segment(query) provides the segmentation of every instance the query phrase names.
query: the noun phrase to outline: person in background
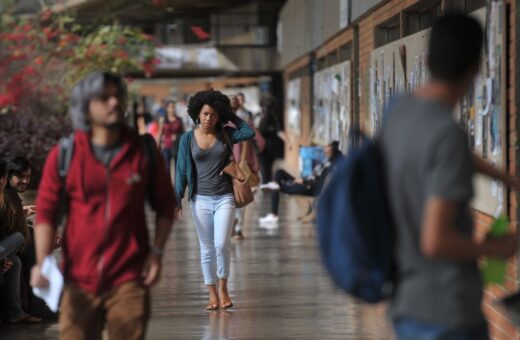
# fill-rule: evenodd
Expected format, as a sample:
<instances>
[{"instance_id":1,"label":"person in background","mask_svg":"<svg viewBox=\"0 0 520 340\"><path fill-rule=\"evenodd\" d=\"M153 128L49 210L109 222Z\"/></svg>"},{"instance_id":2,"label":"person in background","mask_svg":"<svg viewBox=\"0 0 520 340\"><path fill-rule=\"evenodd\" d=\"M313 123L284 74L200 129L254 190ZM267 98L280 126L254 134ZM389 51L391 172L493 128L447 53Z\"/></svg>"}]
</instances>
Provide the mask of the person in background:
<instances>
[{"instance_id":1,"label":"person in background","mask_svg":"<svg viewBox=\"0 0 520 340\"><path fill-rule=\"evenodd\" d=\"M278 216L280 196L280 192L292 195L299 195L315 197L319 195L325 183L327 176L331 173L338 161L342 158L343 154L339 149L339 141L333 141L324 148L326 160L314 168L311 175L302 179L300 178L295 178L284 170L278 170L275 174L275 181L260 186L261 189L267 189L271 190L271 212L267 215L259 219L260 224L269 224L278 222Z\"/></svg>"},{"instance_id":2,"label":"person in background","mask_svg":"<svg viewBox=\"0 0 520 340\"><path fill-rule=\"evenodd\" d=\"M153 112L154 120L160 120L160 119L165 117L167 113L166 107L167 101L167 99L161 99L160 102L159 102L154 105Z\"/></svg>"},{"instance_id":3,"label":"person in background","mask_svg":"<svg viewBox=\"0 0 520 340\"><path fill-rule=\"evenodd\" d=\"M272 171L274 162L281 146L280 139L287 143L290 150L292 147L279 121L278 115L275 111L275 98L269 95L262 98L260 104L262 110L260 124L259 122L258 130L266 141L264 150L258 153L258 157L260 164L260 169L262 177L262 183L267 183L272 181Z\"/></svg>"},{"instance_id":4,"label":"person in background","mask_svg":"<svg viewBox=\"0 0 520 340\"><path fill-rule=\"evenodd\" d=\"M148 133L148 128L149 124L153 122L153 118L151 114L146 110L145 97L141 97L140 102L135 101L132 105L132 110L131 112L133 116L131 120L132 120L131 124L137 131L139 135L143 135Z\"/></svg>"},{"instance_id":5,"label":"person in background","mask_svg":"<svg viewBox=\"0 0 520 340\"><path fill-rule=\"evenodd\" d=\"M159 126L160 126L159 130L160 148L162 154L169 174L170 172L170 165L172 160L176 162L179 146L181 136L184 132L184 126L182 120L176 115L176 103L173 101L168 101L166 104L167 113L165 119L161 119Z\"/></svg>"},{"instance_id":6,"label":"person in background","mask_svg":"<svg viewBox=\"0 0 520 340\"><path fill-rule=\"evenodd\" d=\"M236 205L231 177L221 172L229 164L232 151L230 144L234 144L254 138L254 130L250 128L248 124L235 115L232 111L229 98L220 92L212 90L197 92L189 101L188 111L197 127L183 135L180 142L179 155L176 168L176 184L175 188L178 200L180 203L187 189L194 223L199 239L201 255L201 263L204 280L209 292L209 303L205 306L207 310L226 309L234 306L228 291L228 280L230 272L230 255L231 234ZM228 125L228 121L232 123L234 127Z\"/></svg>"},{"instance_id":7,"label":"person in background","mask_svg":"<svg viewBox=\"0 0 520 340\"><path fill-rule=\"evenodd\" d=\"M252 112L248 110L245 108L245 104L246 100L245 101L245 96L242 92L238 92L236 96L238 103L238 104L236 112L237 116L238 116L252 126L254 125Z\"/></svg>"},{"instance_id":8,"label":"person in background","mask_svg":"<svg viewBox=\"0 0 520 340\"><path fill-rule=\"evenodd\" d=\"M24 214L20 212L21 205L16 192L7 193L8 178L7 165L6 161L0 160L0 280L3 284L0 288L3 301L0 305L2 310L2 314L7 324L35 323L41 322L41 318L36 317L24 312L22 307L21 290L22 261L19 256L20 252L24 252L26 246L30 237Z\"/></svg>"},{"instance_id":9,"label":"person in background","mask_svg":"<svg viewBox=\"0 0 520 340\"><path fill-rule=\"evenodd\" d=\"M244 111L240 111L240 104L239 95L231 95L230 100L232 111L240 118L247 122L250 127L255 131L255 135L254 139L235 144L233 146L233 154L236 161L240 163L244 161L247 166L254 176L259 176L260 167L255 149L263 149L265 145L265 141L260 133L254 128L251 114L244 113ZM236 209L235 218L233 228L232 235L235 240L244 240L243 231L243 226L245 219L245 214L247 207ZM245 155L245 159L242 159L242 155Z\"/></svg>"},{"instance_id":10,"label":"person in background","mask_svg":"<svg viewBox=\"0 0 520 340\"><path fill-rule=\"evenodd\" d=\"M56 318L56 314L50 311L43 300L34 295L30 286L30 272L32 267L36 262L36 258L32 222L30 219L36 213L36 206L32 204L28 205L24 204L21 195L26 192L31 181L33 169L31 163L25 157L17 156L7 161L7 175L8 181L5 194L14 209L17 216L16 223L20 224L19 230L24 230L24 235L26 235L26 244L23 250L17 254L22 263L21 288L22 304L25 310L34 315L53 319ZM57 238L55 247L59 247L59 238Z\"/></svg>"}]
</instances>

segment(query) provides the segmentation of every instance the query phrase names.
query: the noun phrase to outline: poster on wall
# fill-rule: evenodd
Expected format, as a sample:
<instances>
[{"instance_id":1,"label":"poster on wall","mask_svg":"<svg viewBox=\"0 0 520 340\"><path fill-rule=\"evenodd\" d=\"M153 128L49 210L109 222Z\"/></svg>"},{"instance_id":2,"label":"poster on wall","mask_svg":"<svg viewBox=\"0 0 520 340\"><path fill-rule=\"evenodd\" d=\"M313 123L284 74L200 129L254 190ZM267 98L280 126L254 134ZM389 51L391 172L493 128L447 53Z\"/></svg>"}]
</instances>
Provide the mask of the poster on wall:
<instances>
[{"instance_id":1,"label":"poster on wall","mask_svg":"<svg viewBox=\"0 0 520 340\"><path fill-rule=\"evenodd\" d=\"M288 112L287 119L288 128L293 136L298 137L300 136L301 126L301 78L297 78L288 82L287 91L287 102L286 104Z\"/></svg>"},{"instance_id":2,"label":"poster on wall","mask_svg":"<svg viewBox=\"0 0 520 340\"><path fill-rule=\"evenodd\" d=\"M429 30L425 30L417 33L374 50L371 54L369 72L369 106L367 130L368 134L375 136L380 134L384 118L385 111L394 98L413 91L425 83L428 78L428 74L426 68L426 44Z\"/></svg>"},{"instance_id":3,"label":"poster on wall","mask_svg":"<svg viewBox=\"0 0 520 340\"><path fill-rule=\"evenodd\" d=\"M340 141L340 149L345 152L348 150L348 133L351 126L352 103L351 96L351 64L349 60L332 66L322 70L316 73L314 79L314 105L313 142L319 145L325 145L335 140Z\"/></svg>"}]
</instances>

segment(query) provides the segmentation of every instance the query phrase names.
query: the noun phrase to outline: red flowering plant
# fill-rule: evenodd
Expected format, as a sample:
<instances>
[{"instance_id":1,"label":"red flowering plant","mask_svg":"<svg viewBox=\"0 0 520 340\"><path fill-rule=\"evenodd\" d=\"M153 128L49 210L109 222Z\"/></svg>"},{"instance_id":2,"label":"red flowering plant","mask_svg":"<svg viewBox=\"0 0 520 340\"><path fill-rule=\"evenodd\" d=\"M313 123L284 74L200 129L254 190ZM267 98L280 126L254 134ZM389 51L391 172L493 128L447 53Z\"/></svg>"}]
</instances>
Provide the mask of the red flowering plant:
<instances>
[{"instance_id":1,"label":"red flowering plant","mask_svg":"<svg viewBox=\"0 0 520 340\"><path fill-rule=\"evenodd\" d=\"M0 157L5 158L21 155L27 157L35 168L34 186L38 183L38 178L46 156L51 147L63 136L71 131L67 111L68 94L74 83L92 71L101 69L124 75L128 73L142 72L149 77L155 64L153 40L138 29L117 24L86 28L75 23L74 16L67 14L56 14L45 8L39 15L29 18L22 18L5 14L8 1L0 0L0 8L4 8L0 15L0 73L3 79L0 83Z\"/></svg>"}]
</instances>

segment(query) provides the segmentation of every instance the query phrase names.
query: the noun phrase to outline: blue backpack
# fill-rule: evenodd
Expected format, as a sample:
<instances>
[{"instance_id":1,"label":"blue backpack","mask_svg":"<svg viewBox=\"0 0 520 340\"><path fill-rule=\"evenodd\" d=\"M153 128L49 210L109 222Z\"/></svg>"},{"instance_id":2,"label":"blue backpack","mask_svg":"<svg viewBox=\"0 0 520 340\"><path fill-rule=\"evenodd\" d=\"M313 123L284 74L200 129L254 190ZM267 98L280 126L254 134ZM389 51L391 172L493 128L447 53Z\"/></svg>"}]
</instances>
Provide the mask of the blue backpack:
<instances>
[{"instance_id":1,"label":"blue backpack","mask_svg":"<svg viewBox=\"0 0 520 340\"><path fill-rule=\"evenodd\" d=\"M349 294L366 302L373 303L379 302L391 294L394 280L393 231L392 221L386 197L382 158L378 141L362 138L360 145L352 149L348 154L336 167L328 184L318 202L317 221L317 230L323 260L328 271L337 285Z\"/></svg>"}]
</instances>

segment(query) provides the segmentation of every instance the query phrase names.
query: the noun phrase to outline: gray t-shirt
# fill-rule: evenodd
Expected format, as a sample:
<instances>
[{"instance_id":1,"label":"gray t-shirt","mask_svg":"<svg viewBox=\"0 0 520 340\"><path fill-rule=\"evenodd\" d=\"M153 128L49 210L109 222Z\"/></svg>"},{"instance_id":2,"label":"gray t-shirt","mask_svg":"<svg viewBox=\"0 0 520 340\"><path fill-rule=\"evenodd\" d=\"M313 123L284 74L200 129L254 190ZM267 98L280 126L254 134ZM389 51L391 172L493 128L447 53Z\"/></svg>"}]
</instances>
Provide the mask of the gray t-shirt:
<instances>
[{"instance_id":1,"label":"gray t-shirt","mask_svg":"<svg viewBox=\"0 0 520 340\"><path fill-rule=\"evenodd\" d=\"M458 206L455 227L464 235L471 239L473 230L473 223L469 207L473 194L472 177L474 173L471 153L466 132L453 120L450 108L440 103L407 95L396 103L389 110L382 134L382 151L386 170L389 200L396 227L396 255L399 272L397 290L391 306L392 318L406 317L425 322L451 327L462 327L466 328L483 324L484 318L481 310L482 290L482 283L477 261L460 262L426 258L419 249L424 208L428 199L435 197L457 202Z\"/></svg>"},{"instance_id":2,"label":"gray t-shirt","mask_svg":"<svg viewBox=\"0 0 520 340\"><path fill-rule=\"evenodd\" d=\"M107 147L104 147L96 145L92 143L92 148L95 156L97 160L101 162L103 164L108 168L112 160L117 154L121 149L121 145L119 144Z\"/></svg>"},{"instance_id":3,"label":"gray t-shirt","mask_svg":"<svg viewBox=\"0 0 520 340\"><path fill-rule=\"evenodd\" d=\"M233 189L230 177L225 174L220 174L223 169L229 162L230 153L229 148L224 142L219 139L208 149L201 149L198 144L194 135L191 144L191 149L192 157L194 161L197 173L197 178L195 191L197 194L206 196L221 195L233 193Z\"/></svg>"}]
</instances>

